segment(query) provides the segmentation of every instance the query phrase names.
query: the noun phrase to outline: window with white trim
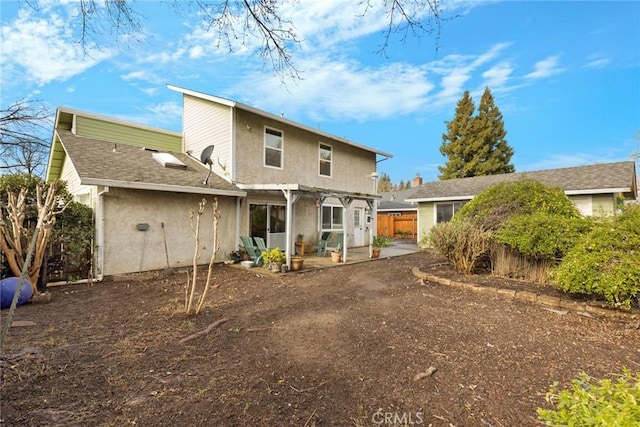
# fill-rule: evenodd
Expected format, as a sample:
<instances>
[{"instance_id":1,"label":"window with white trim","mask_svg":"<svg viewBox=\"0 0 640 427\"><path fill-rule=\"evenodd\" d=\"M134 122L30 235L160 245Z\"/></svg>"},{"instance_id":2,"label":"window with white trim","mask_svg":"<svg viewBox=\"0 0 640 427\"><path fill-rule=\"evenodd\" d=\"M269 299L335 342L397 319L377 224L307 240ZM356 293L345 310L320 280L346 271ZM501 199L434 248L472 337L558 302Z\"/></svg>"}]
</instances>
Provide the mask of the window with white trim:
<instances>
[{"instance_id":1,"label":"window with white trim","mask_svg":"<svg viewBox=\"0 0 640 427\"><path fill-rule=\"evenodd\" d=\"M467 201L461 202L436 203L436 223L448 222L461 208Z\"/></svg>"},{"instance_id":2,"label":"window with white trim","mask_svg":"<svg viewBox=\"0 0 640 427\"><path fill-rule=\"evenodd\" d=\"M332 146L327 144L319 143L319 175L328 177L332 177Z\"/></svg>"},{"instance_id":3,"label":"window with white trim","mask_svg":"<svg viewBox=\"0 0 640 427\"><path fill-rule=\"evenodd\" d=\"M343 230L343 207L339 206L331 206L323 205L321 213L321 222L323 231L338 230Z\"/></svg>"},{"instance_id":4,"label":"window with white trim","mask_svg":"<svg viewBox=\"0 0 640 427\"><path fill-rule=\"evenodd\" d=\"M281 131L269 128L265 128L264 147L264 165L270 167L282 169L283 138L283 134Z\"/></svg>"}]
</instances>

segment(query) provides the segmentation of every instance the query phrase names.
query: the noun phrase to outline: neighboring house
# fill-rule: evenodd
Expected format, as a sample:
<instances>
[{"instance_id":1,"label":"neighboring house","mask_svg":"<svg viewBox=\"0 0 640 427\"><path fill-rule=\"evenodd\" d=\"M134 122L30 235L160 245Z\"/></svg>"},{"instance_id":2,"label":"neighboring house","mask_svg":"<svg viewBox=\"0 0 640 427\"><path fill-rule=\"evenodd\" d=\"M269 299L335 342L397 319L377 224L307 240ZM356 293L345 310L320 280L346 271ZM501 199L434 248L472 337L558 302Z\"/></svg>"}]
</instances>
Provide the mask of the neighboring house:
<instances>
[{"instance_id":1,"label":"neighboring house","mask_svg":"<svg viewBox=\"0 0 640 427\"><path fill-rule=\"evenodd\" d=\"M66 108L58 108L46 180L63 179L76 199L93 207L96 219L96 274L100 276L158 269L191 265L194 249L189 215L203 197L208 201L201 223L201 263L207 262L211 255L212 216L211 204L216 197L222 214L219 226L219 262L240 246L240 236L262 236L270 247L280 247L286 250L289 263L297 235L303 235L306 242L316 242L323 231L343 232L348 247L368 245L375 220L375 175L378 156L391 157L391 155L323 132L237 102L169 85L171 89L183 94L183 133L177 133ZM213 145L210 166L201 162L202 151Z\"/></svg>"},{"instance_id":2,"label":"neighboring house","mask_svg":"<svg viewBox=\"0 0 640 427\"><path fill-rule=\"evenodd\" d=\"M417 234L417 218L418 204L404 201L410 198L419 190L423 182L418 173L413 180L411 188L403 190L380 193L381 200L378 202L377 215L377 235L382 235L392 237L407 237L416 238Z\"/></svg>"},{"instance_id":3,"label":"neighboring house","mask_svg":"<svg viewBox=\"0 0 640 427\"><path fill-rule=\"evenodd\" d=\"M418 204L418 218L419 240L423 238L435 224L448 221L465 203L484 190L497 183L508 181L515 181L524 177L536 180L548 186L560 188L572 200L583 215L600 215L615 214L622 202L636 200L637 182L635 162L626 160L625 162L607 163L584 166L519 173L504 174L445 180L426 183L410 197L405 202Z\"/></svg>"}]
</instances>

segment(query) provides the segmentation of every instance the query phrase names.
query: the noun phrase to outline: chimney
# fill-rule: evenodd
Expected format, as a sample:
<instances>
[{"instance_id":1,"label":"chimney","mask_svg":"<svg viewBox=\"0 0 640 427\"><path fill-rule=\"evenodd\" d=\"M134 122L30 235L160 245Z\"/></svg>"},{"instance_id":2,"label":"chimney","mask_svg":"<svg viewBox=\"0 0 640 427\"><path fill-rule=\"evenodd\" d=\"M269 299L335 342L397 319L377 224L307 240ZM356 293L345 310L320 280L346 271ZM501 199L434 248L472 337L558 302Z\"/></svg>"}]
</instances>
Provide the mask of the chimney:
<instances>
[{"instance_id":1,"label":"chimney","mask_svg":"<svg viewBox=\"0 0 640 427\"><path fill-rule=\"evenodd\" d=\"M423 182L422 177L421 178L418 172L415 177L413 179L412 187L417 187L421 186Z\"/></svg>"}]
</instances>

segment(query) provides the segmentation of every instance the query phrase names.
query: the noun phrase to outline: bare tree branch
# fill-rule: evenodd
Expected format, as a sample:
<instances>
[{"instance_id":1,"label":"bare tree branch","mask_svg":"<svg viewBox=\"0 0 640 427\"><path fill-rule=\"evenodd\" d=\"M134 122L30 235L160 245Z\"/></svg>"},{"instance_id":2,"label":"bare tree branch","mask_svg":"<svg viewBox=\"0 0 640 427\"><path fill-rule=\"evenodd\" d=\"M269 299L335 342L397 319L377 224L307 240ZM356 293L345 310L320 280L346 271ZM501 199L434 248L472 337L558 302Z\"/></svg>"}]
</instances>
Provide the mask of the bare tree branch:
<instances>
[{"instance_id":1,"label":"bare tree branch","mask_svg":"<svg viewBox=\"0 0 640 427\"><path fill-rule=\"evenodd\" d=\"M218 38L217 47L223 47L232 53L238 45L252 49L256 42L260 44L259 55L280 77L283 82L288 79L299 80L301 72L294 63L294 53L301 42L295 27L295 23L283 17L283 9L285 5L295 6L298 0L173 0L172 4L176 12L183 10L196 11L200 16L207 31L213 31ZM443 18L442 0L352 0L363 7L362 17L377 10L384 9L387 19L387 25L383 33L383 40L377 53L385 55L394 34L400 34L400 40L405 41L410 37L435 36L437 53L442 22L452 18ZM78 0L76 16L72 23L77 25L80 41L85 53L96 45L97 36L110 29L117 34L134 38L142 32L141 20L145 18L136 12L133 0ZM36 11L38 7L36 0L25 1Z\"/></svg>"},{"instance_id":2,"label":"bare tree branch","mask_svg":"<svg viewBox=\"0 0 640 427\"><path fill-rule=\"evenodd\" d=\"M52 115L42 101L24 100L15 102L6 108L0 108L0 169L11 171L23 171L33 174L42 174L49 148L49 143L43 135L49 135Z\"/></svg>"}]
</instances>

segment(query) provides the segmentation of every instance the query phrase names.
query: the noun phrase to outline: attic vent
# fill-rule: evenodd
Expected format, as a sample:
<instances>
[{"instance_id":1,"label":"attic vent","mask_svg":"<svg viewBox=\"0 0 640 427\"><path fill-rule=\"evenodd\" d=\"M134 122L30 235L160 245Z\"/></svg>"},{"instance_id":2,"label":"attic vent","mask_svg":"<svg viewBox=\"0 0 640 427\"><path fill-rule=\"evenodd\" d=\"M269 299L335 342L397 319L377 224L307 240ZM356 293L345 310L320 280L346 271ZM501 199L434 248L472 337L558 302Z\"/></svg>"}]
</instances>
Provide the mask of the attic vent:
<instances>
[{"instance_id":1,"label":"attic vent","mask_svg":"<svg viewBox=\"0 0 640 427\"><path fill-rule=\"evenodd\" d=\"M186 169L186 165L170 153L153 152L152 155L154 159L164 167L182 169Z\"/></svg>"}]
</instances>

